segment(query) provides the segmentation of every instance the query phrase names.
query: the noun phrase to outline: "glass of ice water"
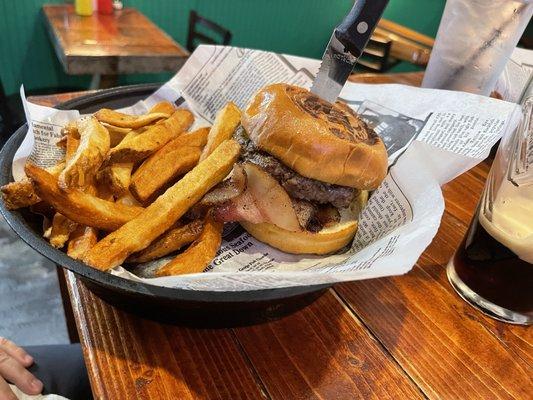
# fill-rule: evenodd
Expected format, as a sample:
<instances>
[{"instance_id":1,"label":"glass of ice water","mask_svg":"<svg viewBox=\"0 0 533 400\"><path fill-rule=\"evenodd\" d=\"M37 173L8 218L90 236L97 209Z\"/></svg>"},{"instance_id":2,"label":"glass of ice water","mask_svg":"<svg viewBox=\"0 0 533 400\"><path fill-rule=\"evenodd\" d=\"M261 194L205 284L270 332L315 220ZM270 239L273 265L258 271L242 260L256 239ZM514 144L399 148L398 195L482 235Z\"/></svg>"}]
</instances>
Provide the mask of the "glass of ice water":
<instances>
[{"instance_id":1,"label":"glass of ice water","mask_svg":"<svg viewBox=\"0 0 533 400\"><path fill-rule=\"evenodd\" d=\"M436 39L422 85L424 87L463 91L485 95L490 95L512 52L530 20L533 13L533 0L447 0L445 8Z\"/></svg>"}]
</instances>

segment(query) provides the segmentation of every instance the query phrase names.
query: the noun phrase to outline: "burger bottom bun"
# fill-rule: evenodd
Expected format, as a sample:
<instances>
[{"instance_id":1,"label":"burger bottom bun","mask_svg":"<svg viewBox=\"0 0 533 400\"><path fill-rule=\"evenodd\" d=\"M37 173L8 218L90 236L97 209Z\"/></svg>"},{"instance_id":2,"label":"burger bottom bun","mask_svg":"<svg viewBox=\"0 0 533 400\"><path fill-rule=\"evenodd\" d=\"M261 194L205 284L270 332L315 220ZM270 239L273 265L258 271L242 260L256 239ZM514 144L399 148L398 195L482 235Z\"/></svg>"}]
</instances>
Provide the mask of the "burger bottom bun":
<instances>
[{"instance_id":1,"label":"burger bottom bun","mask_svg":"<svg viewBox=\"0 0 533 400\"><path fill-rule=\"evenodd\" d=\"M368 198L368 192L362 190L360 195L349 208L340 210L341 216L341 220L335 225L325 228L318 232L303 231L295 232L289 231L272 224L266 223L255 224L247 222L240 222L244 229L255 238L271 246L287 253L298 254L316 254L320 255L334 252L339 250L351 242L358 228L358 217Z\"/></svg>"}]
</instances>

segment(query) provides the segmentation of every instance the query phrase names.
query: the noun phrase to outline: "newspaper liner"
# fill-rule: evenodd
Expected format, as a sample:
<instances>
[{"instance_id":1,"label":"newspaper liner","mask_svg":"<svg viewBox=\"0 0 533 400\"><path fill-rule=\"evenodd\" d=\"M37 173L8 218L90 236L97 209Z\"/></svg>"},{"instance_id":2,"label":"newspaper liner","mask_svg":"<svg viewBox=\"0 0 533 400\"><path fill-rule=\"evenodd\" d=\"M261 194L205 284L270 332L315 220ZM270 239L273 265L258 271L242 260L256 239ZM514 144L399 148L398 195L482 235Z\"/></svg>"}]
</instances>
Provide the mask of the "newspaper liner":
<instances>
[{"instance_id":1,"label":"newspaper liner","mask_svg":"<svg viewBox=\"0 0 533 400\"><path fill-rule=\"evenodd\" d=\"M205 273L143 280L120 266L109 272L115 275L156 285L194 290L237 291L332 283L403 274L409 271L436 234L445 207L440 186L469 169L485 158L498 139L515 128L520 118L519 106L511 103L465 93L417 88L395 84L383 85L356 84L348 82L339 97L361 114L385 141L389 155L390 170L382 185L374 192L360 218L359 230L351 246L337 254L326 256L300 256L283 253L254 239L237 224L226 225L221 249ZM316 60L240 48L204 45L199 47L175 76L145 100L122 110L142 114L158 101L167 100L189 109L198 117L193 128L212 123L217 110L230 100L243 108L256 90L269 83L286 82L309 88L320 62ZM23 167L27 159L43 167L54 164L62 155L55 145L60 136L60 129L67 122L79 117L79 111L64 111L24 102L29 131L13 160L13 175L17 181L24 176ZM141 267L152 267L169 259L167 258Z\"/></svg>"}]
</instances>

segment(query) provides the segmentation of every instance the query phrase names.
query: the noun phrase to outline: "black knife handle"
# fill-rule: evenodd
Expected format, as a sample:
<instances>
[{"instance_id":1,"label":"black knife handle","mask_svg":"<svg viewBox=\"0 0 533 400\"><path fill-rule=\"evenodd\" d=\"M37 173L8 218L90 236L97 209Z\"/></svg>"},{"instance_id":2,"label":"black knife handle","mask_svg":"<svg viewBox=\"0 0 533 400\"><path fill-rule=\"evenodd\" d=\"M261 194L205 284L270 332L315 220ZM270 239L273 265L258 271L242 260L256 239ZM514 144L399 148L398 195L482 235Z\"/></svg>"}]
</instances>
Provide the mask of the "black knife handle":
<instances>
[{"instance_id":1,"label":"black knife handle","mask_svg":"<svg viewBox=\"0 0 533 400\"><path fill-rule=\"evenodd\" d=\"M335 30L335 37L345 46L345 51L349 52L357 58L361 55L386 7L389 0L356 0L354 5L342 22Z\"/></svg>"}]
</instances>

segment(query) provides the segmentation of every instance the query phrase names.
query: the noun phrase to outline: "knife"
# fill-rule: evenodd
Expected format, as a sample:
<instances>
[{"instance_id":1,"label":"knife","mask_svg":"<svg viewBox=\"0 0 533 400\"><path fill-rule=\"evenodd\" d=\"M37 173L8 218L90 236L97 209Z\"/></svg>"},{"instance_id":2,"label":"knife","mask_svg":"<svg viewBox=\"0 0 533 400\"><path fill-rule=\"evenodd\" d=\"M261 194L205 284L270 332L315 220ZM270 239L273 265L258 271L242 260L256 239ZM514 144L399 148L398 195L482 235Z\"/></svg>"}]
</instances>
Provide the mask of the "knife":
<instances>
[{"instance_id":1,"label":"knife","mask_svg":"<svg viewBox=\"0 0 533 400\"><path fill-rule=\"evenodd\" d=\"M335 28L323 56L321 65L312 86L311 91L329 102L335 102L353 68L368 42L389 0L356 0L355 4L339 26Z\"/></svg>"}]
</instances>

